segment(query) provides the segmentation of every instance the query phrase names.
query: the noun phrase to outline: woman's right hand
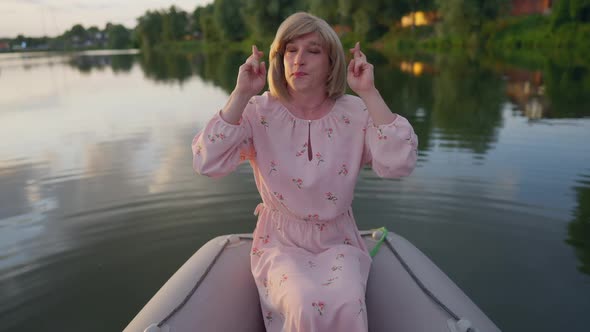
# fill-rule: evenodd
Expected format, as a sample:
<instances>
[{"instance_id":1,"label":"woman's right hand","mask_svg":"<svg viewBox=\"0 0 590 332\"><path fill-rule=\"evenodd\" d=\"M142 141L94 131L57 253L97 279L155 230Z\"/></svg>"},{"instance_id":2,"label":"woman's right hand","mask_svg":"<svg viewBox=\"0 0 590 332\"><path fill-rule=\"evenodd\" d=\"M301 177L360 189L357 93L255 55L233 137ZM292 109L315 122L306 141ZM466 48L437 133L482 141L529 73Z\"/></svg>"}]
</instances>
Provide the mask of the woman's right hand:
<instances>
[{"instance_id":1,"label":"woman's right hand","mask_svg":"<svg viewBox=\"0 0 590 332\"><path fill-rule=\"evenodd\" d=\"M263 55L263 52L257 49L256 45L252 45L252 54L247 58L246 62L239 67L237 83L234 91L240 95L246 96L249 98L259 93L264 88L266 81L266 69L265 62L260 61Z\"/></svg>"}]
</instances>

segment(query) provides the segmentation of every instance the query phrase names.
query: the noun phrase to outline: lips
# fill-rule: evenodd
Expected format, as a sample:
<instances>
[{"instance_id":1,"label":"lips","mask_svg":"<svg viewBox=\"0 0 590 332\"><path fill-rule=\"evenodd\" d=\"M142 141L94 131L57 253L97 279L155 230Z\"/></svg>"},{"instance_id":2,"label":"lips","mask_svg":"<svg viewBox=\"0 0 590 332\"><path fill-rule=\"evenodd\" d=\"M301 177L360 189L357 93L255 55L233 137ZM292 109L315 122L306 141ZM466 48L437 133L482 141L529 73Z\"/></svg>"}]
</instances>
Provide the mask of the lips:
<instances>
[{"instance_id":1,"label":"lips","mask_svg":"<svg viewBox=\"0 0 590 332\"><path fill-rule=\"evenodd\" d=\"M294 72L292 75L297 78L302 77L308 74L304 72Z\"/></svg>"}]
</instances>

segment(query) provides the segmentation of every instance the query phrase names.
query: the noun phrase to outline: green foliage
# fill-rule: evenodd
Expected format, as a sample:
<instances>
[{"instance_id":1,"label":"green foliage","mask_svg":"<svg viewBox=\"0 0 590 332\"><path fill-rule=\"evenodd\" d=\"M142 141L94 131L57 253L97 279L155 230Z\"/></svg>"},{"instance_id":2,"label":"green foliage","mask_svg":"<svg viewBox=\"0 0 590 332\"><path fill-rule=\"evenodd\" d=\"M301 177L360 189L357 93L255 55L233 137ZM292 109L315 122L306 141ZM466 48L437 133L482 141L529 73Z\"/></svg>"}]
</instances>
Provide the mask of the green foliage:
<instances>
[{"instance_id":1,"label":"green foliage","mask_svg":"<svg viewBox=\"0 0 590 332\"><path fill-rule=\"evenodd\" d=\"M233 41L239 41L244 39L247 35L246 26L240 12L240 8L244 5L244 0L216 0L214 3L214 18L217 28L220 32L221 37L226 40Z\"/></svg>"},{"instance_id":2,"label":"green foliage","mask_svg":"<svg viewBox=\"0 0 590 332\"><path fill-rule=\"evenodd\" d=\"M108 47L114 49L121 49L128 48L131 42L131 32L126 28L122 25L118 24L119 25L112 25L107 29L108 43Z\"/></svg>"},{"instance_id":3,"label":"green foliage","mask_svg":"<svg viewBox=\"0 0 590 332\"><path fill-rule=\"evenodd\" d=\"M571 20L578 22L590 22L590 0L569 0L569 12Z\"/></svg>"},{"instance_id":4,"label":"green foliage","mask_svg":"<svg viewBox=\"0 0 590 332\"><path fill-rule=\"evenodd\" d=\"M508 8L508 0L436 0L436 3L443 20L440 26L440 33L444 35L469 35L480 32L485 22L492 20L507 12Z\"/></svg>"},{"instance_id":5,"label":"green foliage","mask_svg":"<svg viewBox=\"0 0 590 332\"><path fill-rule=\"evenodd\" d=\"M259 41L273 38L275 33L282 21L292 14L298 11L304 11L308 9L306 1L300 0L293 1L285 0L246 0L246 3L241 13L250 35L249 37L256 41Z\"/></svg>"},{"instance_id":6,"label":"green foliage","mask_svg":"<svg viewBox=\"0 0 590 332\"><path fill-rule=\"evenodd\" d=\"M136 29L140 44L142 48L148 49L152 48L160 41L163 23L163 15L158 11L147 11L145 14L137 19L138 23Z\"/></svg>"},{"instance_id":7,"label":"green foliage","mask_svg":"<svg viewBox=\"0 0 590 332\"><path fill-rule=\"evenodd\" d=\"M590 23L590 0L559 0L555 5L553 9L552 16L552 20L551 25L553 29L557 29L560 26L567 23L571 22Z\"/></svg>"},{"instance_id":8,"label":"green foliage","mask_svg":"<svg viewBox=\"0 0 590 332\"><path fill-rule=\"evenodd\" d=\"M171 6L167 13L166 11L163 16L162 27L162 34L161 41L175 41L180 40L186 35L188 26L188 14L182 10L178 10L175 6Z\"/></svg>"}]
</instances>

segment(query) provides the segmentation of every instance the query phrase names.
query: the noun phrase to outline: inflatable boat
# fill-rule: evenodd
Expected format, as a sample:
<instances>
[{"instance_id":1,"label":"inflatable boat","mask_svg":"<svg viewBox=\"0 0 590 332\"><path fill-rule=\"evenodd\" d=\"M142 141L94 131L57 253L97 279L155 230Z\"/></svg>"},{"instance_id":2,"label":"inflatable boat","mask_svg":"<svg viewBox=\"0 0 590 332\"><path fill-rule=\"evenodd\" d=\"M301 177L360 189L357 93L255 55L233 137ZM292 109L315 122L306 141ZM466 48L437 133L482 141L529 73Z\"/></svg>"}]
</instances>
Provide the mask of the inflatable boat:
<instances>
[{"instance_id":1,"label":"inflatable boat","mask_svg":"<svg viewBox=\"0 0 590 332\"><path fill-rule=\"evenodd\" d=\"M259 304L257 289L250 271L250 253L252 238L251 234L221 236L213 239L204 245L172 276L125 328L125 332L234 331L265 331L263 318ZM384 229L374 231L362 231L362 236L374 256L367 286L366 303L370 332L392 331L402 332L495 332L500 330L430 259L404 238Z\"/></svg>"}]
</instances>

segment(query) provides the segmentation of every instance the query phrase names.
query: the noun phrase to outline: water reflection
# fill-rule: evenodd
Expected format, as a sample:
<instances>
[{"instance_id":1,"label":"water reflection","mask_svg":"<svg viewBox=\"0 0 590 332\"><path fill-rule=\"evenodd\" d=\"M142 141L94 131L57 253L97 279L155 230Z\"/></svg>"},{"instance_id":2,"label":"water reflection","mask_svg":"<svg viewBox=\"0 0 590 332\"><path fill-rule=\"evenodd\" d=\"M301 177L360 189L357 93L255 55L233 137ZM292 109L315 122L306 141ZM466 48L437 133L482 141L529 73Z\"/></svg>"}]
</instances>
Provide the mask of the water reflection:
<instances>
[{"instance_id":1,"label":"water reflection","mask_svg":"<svg viewBox=\"0 0 590 332\"><path fill-rule=\"evenodd\" d=\"M143 52L139 58L141 67L147 78L160 82L164 82L177 83L181 84L190 78L193 74L193 69L190 62L190 56L178 54L164 54L152 52Z\"/></svg>"},{"instance_id":2,"label":"water reflection","mask_svg":"<svg viewBox=\"0 0 590 332\"><path fill-rule=\"evenodd\" d=\"M586 274L590 274L590 174L582 175L574 188L576 196L577 205L573 213L574 218L568 225L568 237L566 242L575 248L576 254L580 262L578 268L582 272Z\"/></svg>"},{"instance_id":3,"label":"water reflection","mask_svg":"<svg viewBox=\"0 0 590 332\"><path fill-rule=\"evenodd\" d=\"M532 120L547 117L549 114L549 103L545 95L546 89L543 78L543 74L540 70L533 71L517 68L506 68L503 72L506 78L506 94L509 98L523 113L527 118Z\"/></svg>"},{"instance_id":4,"label":"water reflection","mask_svg":"<svg viewBox=\"0 0 590 332\"><path fill-rule=\"evenodd\" d=\"M550 117L555 118L577 118L590 116L590 68L578 66L565 67L556 64L551 61L547 61L544 72L545 72L546 94L551 105L551 112Z\"/></svg>"},{"instance_id":5,"label":"water reflection","mask_svg":"<svg viewBox=\"0 0 590 332\"><path fill-rule=\"evenodd\" d=\"M229 94L235 88L236 76L239 67L245 60L248 56L248 54L240 52L214 52L212 53L205 53L198 56L194 62L196 66L196 72L204 81L213 83L215 85L220 87Z\"/></svg>"},{"instance_id":6,"label":"water reflection","mask_svg":"<svg viewBox=\"0 0 590 332\"><path fill-rule=\"evenodd\" d=\"M438 76L433 80L434 90L433 121L435 127L446 140L445 145L449 148L467 149L477 154L486 154L497 139L498 130L502 125L501 109L505 98L503 91L503 82L497 74L478 63L461 58L446 58L440 57L437 61L436 65L440 72Z\"/></svg>"},{"instance_id":7,"label":"water reflection","mask_svg":"<svg viewBox=\"0 0 590 332\"><path fill-rule=\"evenodd\" d=\"M131 71L132 68L135 61L135 55L106 55L98 56L76 55L71 57L68 63L71 66L76 68L83 73L88 73L94 70L102 70L109 68L116 73L121 72L123 73Z\"/></svg>"},{"instance_id":8,"label":"water reflection","mask_svg":"<svg viewBox=\"0 0 590 332\"><path fill-rule=\"evenodd\" d=\"M253 208L259 200L248 165L240 168L234 175L218 180L195 176L190 167L190 139L223 103L234 86L237 69L247 54L227 52L189 55L153 54L107 56L103 54L7 59L1 57L0 122L7 125L0 134L0 296L0 314L5 322L0 330L40 330L60 320L65 330L86 330L88 321L96 321L97 306L111 319L92 330L120 330L169 276L197 248L213 236L230 232L250 232L254 226ZM588 233L590 182L587 167L588 146L590 119L573 119L588 115L588 69L576 67L564 68L548 62L539 68L495 67L462 57L391 58L375 53L368 53L376 67L375 77L383 97L394 111L409 117L420 137L420 160L414 176L401 180L380 180L369 170L362 170L355 198L355 213L361 228L389 226L425 250L500 326L510 330L559 330L550 324L536 324L539 311L552 310L576 327L587 326L587 317L580 313L590 305L586 275L589 269ZM506 306L502 294L513 294L512 306ZM113 293L124 300L111 306ZM565 304L553 309L556 302Z\"/></svg>"}]
</instances>

